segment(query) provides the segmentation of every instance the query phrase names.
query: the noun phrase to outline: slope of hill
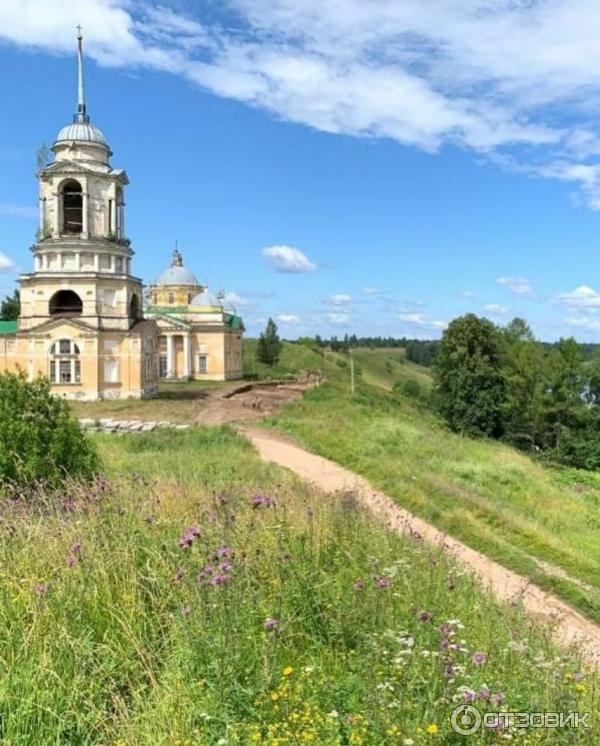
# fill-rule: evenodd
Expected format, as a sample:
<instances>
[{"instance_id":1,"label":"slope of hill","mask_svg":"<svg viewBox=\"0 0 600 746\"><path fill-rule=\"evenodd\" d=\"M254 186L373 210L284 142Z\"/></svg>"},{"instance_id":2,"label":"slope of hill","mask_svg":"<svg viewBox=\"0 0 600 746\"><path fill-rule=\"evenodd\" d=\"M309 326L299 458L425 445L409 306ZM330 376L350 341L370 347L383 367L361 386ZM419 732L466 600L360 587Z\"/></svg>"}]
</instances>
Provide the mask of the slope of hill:
<instances>
[{"instance_id":1,"label":"slope of hill","mask_svg":"<svg viewBox=\"0 0 600 746\"><path fill-rule=\"evenodd\" d=\"M369 478L379 488L395 497L400 504L462 541L557 594L595 620L600 622L600 540L597 529L597 507L600 502L600 474L563 468L550 468L509 447L495 442L460 437L448 431L421 403L362 384L354 397L336 383L329 383L280 411L271 421L276 427L294 435L314 451L332 459Z\"/></svg>"},{"instance_id":2,"label":"slope of hill","mask_svg":"<svg viewBox=\"0 0 600 746\"><path fill-rule=\"evenodd\" d=\"M393 389L394 384L408 380L415 380L425 388L429 388L431 381L431 376L429 370L406 359L403 349L389 349L355 348L353 352L354 358L361 366L363 381L389 390Z\"/></svg>"},{"instance_id":3,"label":"slope of hill","mask_svg":"<svg viewBox=\"0 0 600 746\"><path fill-rule=\"evenodd\" d=\"M29 507L21 502L3 506L2 555L2 742L27 746L46 744L110 744L114 746L238 745L293 746L312 743L323 746L458 743L449 718L458 704L470 699L482 710L598 712L599 678L584 672L576 650L561 653L550 641L546 630L526 617L519 605L500 605L446 555L415 537L393 535L363 512L349 496L327 497L293 478L288 472L260 462L249 443L226 428L197 428L193 430L96 438L110 479L80 489L71 484L66 504L44 500ZM559 741L555 730L537 730L532 737L538 744L575 743L568 733ZM497 742L497 731L480 731L471 743ZM593 745L595 732L580 729L576 743ZM513 728L500 732L521 742Z\"/></svg>"}]
</instances>

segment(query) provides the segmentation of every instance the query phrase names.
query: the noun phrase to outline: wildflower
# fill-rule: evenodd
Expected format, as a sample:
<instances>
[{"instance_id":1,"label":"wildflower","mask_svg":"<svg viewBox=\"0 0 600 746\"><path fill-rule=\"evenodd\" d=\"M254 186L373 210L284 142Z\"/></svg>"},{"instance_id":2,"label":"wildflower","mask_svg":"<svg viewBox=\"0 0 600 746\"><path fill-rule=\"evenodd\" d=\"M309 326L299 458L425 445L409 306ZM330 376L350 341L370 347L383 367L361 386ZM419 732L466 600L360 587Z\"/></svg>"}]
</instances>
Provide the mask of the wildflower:
<instances>
[{"instance_id":1,"label":"wildflower","mask_svg":"<svg viewBox=\"0 0 600 746\"><path fill-rule=\"evenodd\" d=\"M288 677L286 676L290 676L293 672L294 671L293 667L289 666L288 666L283 669L283 676Z\"/></svg>"},{"instance_id":2,"label":"wildflower","mask_svg":"<svg viewBox=\"0 0 600 746\"><path fill-rule=\"evenodd\" d=\"M199 528L195 527L190 527L183 533L179 540L179 546L183 548L188 548L192 546L193 542L200 534Z\"/></svg>"},{"instance_id":3,"label":"wildflower","mask_svg":"<svg viewBox=\"0 0 600 746\"><path fill-rule=\"evenodd\" d=\"M359 591L364 589L364 581L360 579L353 583L353 588L355 591Z\"/></svg>"},{"instance_id":4,"label":"wildflower","mask_svg":"<svg viewBox=\"0 0 600 746\"><path fill-rule=\"evenodd\" d=\"M275 507L276 503L273 497L259 495L255 495L252 499L251 505L255 509L262 507Z\"/></svg>"},{"instance_id":5,"label":"wildflower","mask_svg":"<svg viewBox=\"0 0 600 746\"><path fill-rule=\"evenodd\" d=\"M222 545L217 549L215 554L217 558L227 558L232 556L234 551L230 546Z\"/></svg>"},{"instance_id":6,"label":"wildflower","mask_svg":"<svg viewBox=\"0 0 600 746\"><path fill-rule=\"evenodd\" d=\"M276 701L278 700L280 695L279 694L278 692L272 692L270 696L272 701Z\"/></svg>"},{"instance_id":7,"label":"wildflower","mask_svg":"<svg viewBox=\"0 0 600 746\"><path fill-rule=\"evenodd\" d=\"M47 590L47 585L44 583L38 583L35 588L36 595L41 598L42 597L46 594Z\"/></svg>"},{"instance_id":8,"label":"wildflower","mask_svg":"<svg viewBox=\"0 0 600 746\"><path fill-rule=\"evenodd\" d=\"M77 559L74 556L70 555L66 557L66 563L68 567L72 567L77 563Z\"/></svg>"},{"instance_id":9,"label":"wildflower","mask_svg":"<svg viewBox=\"0 0 600 746\"><path fill-rule=\"evenodd\" d=\"M71 551L73 554L77 554L81 553L83 547L82 546L81 542L76 542L71 546Z\"/></svg>"},{"instance_id":10,"label":"wildflower","mask_svg":"<svg viewBox=\"0 0 600 746\"><path fill-rule=\"evenodd\" d=\"M473 663L478 666L484 665L486 661L486 655L484 652L478 651L477 652L476 651L472 657L472 659Z\"/></svg>"},{"instance_id":11,"label":"wildflower","mask_svg":"<svg viewBox=\"0 0 600 746\"><path fill-rule=\"evenodd\" d=\"M223 492L222 492L216 496L216 499L220 506L221 505L225 505L228 501L227 495Z\"/></svg>"},{"instance_id":12,"label":"wildflower","mask_svg":"<svg viewBox=\"0 0 600 746\"><path fill-rule=\"evenodd\" d=\"M419 615L419 617L420 621L424 622L428 622L429 621L433 618L433 614L431 612L427 611L422 611Z\"/></svg>"},{"instance_id":13,"label":"wildflower","mask_svg":"<svg viewBox=\"0 0 600 746\"><path fill-rule=\"evenodd\" d=\"M190 606L185 606L181 608L181 613L184 617L190 615L192 610Z\"/></svg>"},{"instance_id":14,"label":"wildflower","mask_svg":"<svg viewBox=\"0 0 600 746\"><path fill-rule=\"evenodd\" d=\"M227 584L231 578L226 574L217 574L210 580L211 584L215 586Z\"/></svg>"},{"instance_id":15,"label":"wildflower","mask_svg":"<svg viewBox=\"0 0 600 746\"><path fill-rule=\"evenodd\" d=\"M378 576L373 579L377 588L386 588L390 586L391 584L391 580L389 577L383 576Z\"/></svg>"},{"instance_id":16,"label":"wildflower","mask_svg":"<svg viewBox=\"0 0 600 746\"><path fill-rule=\"evenodd\" d=\"M178 582L182 580L186 573L185 569L180 567L176 572L174 576L174 581Z\"/></svg>"},{"instance_id":17,"label":"wildflower","mask_svg":"<svg viewBox=\"0 0 600 746\"><path fill-rule=\"evenodd\" d=\"M214 573L214 567L207 565L198 572L197 580L199 584L204 584L210 581Z\"/></svg>"},{"instance_id":18,"label":"wildflower","mask_svg":"<svg viewBox=\"0 0 600 746\"><path fill-rule=\"evenodd\" d=\"M426 731L428 734L433 735L437 734L438 730L438 726L436 724L432 723L427 726Z\"/></svg>"},{"instance_id":19,"label":"wildflower","mask_svg":"<svg viewBox=\"0 0 600 746\"><path fill-rule=\"evenodd\" d=\"M272 632L277 630L279 625L279 623L277 619L273 618L267 618L264 623L264 626L267 631Z\"/></svg>"},{"instance_id":20,"label":"wildflower","mask_svg":"<svg viewBox=\"0 0 600 746\"><path fill-rule=\"evenodd\" d=\"M498 693L494 693L491 697L491 701L494 705L499 706L505 703L505 695L501 692L496 692Z\"/></svg>"},{"instance_id":21,"label":"wildflower","mask_svg":"<svg viewBox=\"0 0 600 746\"><path fill-rule=\"evenodd\" d=\"M414 740L411 738L405 738L403 741L403 746L414 746Z\"/></svg>"},{"instance_id":22,"label":"wildflower","mask_svg":"<svg viewBox=\"0 0 600 746\"><path fill-rule=\"evenodd\" d=\"M462 690L463 697L465 702L470 703L474 701L476 697L476 695L474 691L465 687Z\"/></svg>"},{"instance_id":23,"label":"wildflower","mask_svg":"<svg viewBox=\"0 0 600 746\"><path fill-rule=\"evenodd\" d=\"M486 701L490 699L491 694L490 690L486 687L483 687L478 691L477 696L478 698L484 701Z\"/></svg>"}]
</instances>

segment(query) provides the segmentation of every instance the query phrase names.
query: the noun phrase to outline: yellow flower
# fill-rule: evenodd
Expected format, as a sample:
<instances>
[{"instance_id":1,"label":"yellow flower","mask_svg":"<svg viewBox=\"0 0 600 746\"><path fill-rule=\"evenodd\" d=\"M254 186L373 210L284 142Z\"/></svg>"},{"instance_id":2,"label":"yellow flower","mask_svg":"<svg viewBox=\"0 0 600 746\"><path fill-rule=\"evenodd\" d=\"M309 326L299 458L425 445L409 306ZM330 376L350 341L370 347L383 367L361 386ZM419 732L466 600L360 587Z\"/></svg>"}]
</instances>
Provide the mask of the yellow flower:
<instances>
[{"instance_id":1,"label":"yellow flower","mask_svg":"<svg viewBox=\"0 0 600 746\"><path fill-rule=\"evenodd\" d=\"M271 695L271 700L273 701L277 701L279 698L279 694L276 692L272 692Z\"/></svg>"},{"instance_id":2,"label":"yellow flower","mask_svg":"<svg viewBox=\"0 0 600 746\"><path fill-rule=\"evenodd\" d=\"M432 723L427 726L426 731L428 734L433 735L437 734L438 730L438 726L436 724Z\"/></svg>"},{"instance_id":3,"label":"yellow flower","mask_svg":"<svg viewBox=\"0 0 600 746\"><path fill-rule=\"evenodd\" d=\"M283 676L290 676L293 672L293 667L289 666L288 666L283 669Z\"/></svg>"}]
</instances>

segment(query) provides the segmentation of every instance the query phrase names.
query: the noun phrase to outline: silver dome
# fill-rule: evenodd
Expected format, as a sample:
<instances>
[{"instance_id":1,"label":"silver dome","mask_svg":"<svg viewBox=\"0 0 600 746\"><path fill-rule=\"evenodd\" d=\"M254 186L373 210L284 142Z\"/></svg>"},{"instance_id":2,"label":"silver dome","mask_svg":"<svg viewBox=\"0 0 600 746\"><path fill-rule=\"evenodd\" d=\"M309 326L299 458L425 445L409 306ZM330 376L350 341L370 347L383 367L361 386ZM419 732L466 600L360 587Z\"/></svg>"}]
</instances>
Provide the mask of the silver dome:
<instances>
[{"instance_id":1,"label":"silver dome","mask_svg":"<svg viewBox=\"0 0 600 746\"><path fill-rule=\"evenodd\" d=\"M190 305L195 306L222 306L222 301L215 296L211 294L206 290L204 290L193 298Z\"/></svg>"},{"instance_id":2,"label":"silver dome","mask_svg":"<svg viewBox=\"0 0 600 746\"><path fill-rule=\"evenodd\" d=\"M172 265L161 273L160 273L153 284L159 286L182 285L199 287L200 283L194 274L184 266L178 265Z\"/></svg>"},{"instance_id":3,"label":"silver dome","mask_svg":"<svg viewBox=\"0 0 600 746\"><path fill-rule=\"evenodd\" d=\"M64 142L77 141L101 145L107 148L109 147L101 130L88 122L77 122L65 126L60 131L56 139L56 143Z\"/></svg>"}]
</instances>

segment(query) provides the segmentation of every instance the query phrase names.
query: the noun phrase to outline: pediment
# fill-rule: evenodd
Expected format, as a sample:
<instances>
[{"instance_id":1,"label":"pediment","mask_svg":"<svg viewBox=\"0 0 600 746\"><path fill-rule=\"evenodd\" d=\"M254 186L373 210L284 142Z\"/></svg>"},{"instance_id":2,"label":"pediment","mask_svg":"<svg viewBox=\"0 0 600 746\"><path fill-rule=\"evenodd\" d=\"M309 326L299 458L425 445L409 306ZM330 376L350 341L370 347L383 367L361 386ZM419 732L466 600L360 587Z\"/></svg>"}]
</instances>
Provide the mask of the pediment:
<instances>
[{"instance_id":1,"label":"pediment","mask_svg":"<svg viewBox=\"0 0 600 746\"><path fill-rule=\"evenodd\" d=\"M179 318L166 315L161 315L157 314L151 316L158 326L161 331L168 331L189 330L191 326L189 323Z\"/></svg>"},{"instance_id":2,"label":"pediment","mask_svg":"<svg viewBox=\"0 0 600 746\"><path fill-rule=\"evenodd\" d=\"M40 334L46 334L56 330L62 327L66 329L76 329L88 333L97 333L96 328L76 318L70 317L61 317L48 320L37 326L20 333L25 336L31 334L37 335Z\"/></svg>"}]
</instances>

